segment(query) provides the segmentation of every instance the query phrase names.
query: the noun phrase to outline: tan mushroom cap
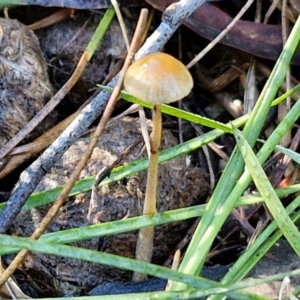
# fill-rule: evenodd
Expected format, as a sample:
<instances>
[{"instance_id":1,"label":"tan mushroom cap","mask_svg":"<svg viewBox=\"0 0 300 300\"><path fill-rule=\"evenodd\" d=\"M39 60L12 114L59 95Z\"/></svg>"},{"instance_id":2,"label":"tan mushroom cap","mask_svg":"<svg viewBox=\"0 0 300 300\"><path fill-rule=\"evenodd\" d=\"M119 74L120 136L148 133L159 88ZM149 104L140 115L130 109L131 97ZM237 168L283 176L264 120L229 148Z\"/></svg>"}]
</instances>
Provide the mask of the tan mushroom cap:
<instances>
[{"instance_id":1,"label":"tan mushroom cap","mask_svg":"<svg viewBox=\"0 0 300 300\"><path fill-rule=\"evenodd\" d=\"M159 104L170 103L181 99L188 95L193 87L193 80L187 68L178 60L168 54L157 52L159 53L153 53L142 58L133 63L128 69L124 79L124 85L127 92L140 99L149 103L158 105Z\"/></svg>"}]
</instances>

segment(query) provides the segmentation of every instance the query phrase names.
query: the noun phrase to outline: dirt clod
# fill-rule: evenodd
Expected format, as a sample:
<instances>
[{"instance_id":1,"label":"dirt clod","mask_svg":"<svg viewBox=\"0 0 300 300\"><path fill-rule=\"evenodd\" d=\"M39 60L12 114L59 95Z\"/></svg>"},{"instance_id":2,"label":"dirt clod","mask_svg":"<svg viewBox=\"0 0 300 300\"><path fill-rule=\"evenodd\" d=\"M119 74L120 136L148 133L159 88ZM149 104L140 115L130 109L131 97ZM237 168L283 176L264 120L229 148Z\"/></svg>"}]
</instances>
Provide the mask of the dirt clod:
<instances>
[{"instance_id":1,"label":"dirt clod","mask_svg":"<svg viewBox=\"0 0 300 300\"><path fill-rule=\"evenodd\" d=\"M146 183L146 171L117 182L98 188L98 198L101 203L100 208L91 221L86 218L90 202L90 193L81 194L64 205L57 216L48 229L50 232L84 226L94 223L101 223L141 215ZM89 289L103 282L123 281L130 280L131 276L130 272L109 267L66 258L30 253L23 265L23 269L30 273L41 274L49 284L59 281L59 287L55 293L65 295L81 286ZM203 203L208 191L208 185L203 172L200 168L187 164L187 157L183 156L164 164L159 167L158 202L157 208L159 212ZM141 137L138 122L131 118L126 118L111 123L95 149L92 157L82 173L82 177L94 174L104 166L109 165L130 145ZM38 187L38 190L45 190L65 183L69 174L76 164L87 147L89 138L84 138L75 143L63 156L53 169L51 174L47 175ZM157 227L155 233L153 263L161 263L169 255L174 253L174 247L181 239L190 223L189 221L183 221ZM134 257L137 232L128 232L112 236L104 237L78 243L75 245L82 247L116 254L129 257ZM20 214L14 224L15 235L28 236L40 222L47 208L37 208ZM174 146L177 142L170 132L165 130L163 134L163 148ZM132 161L140 156L142 148L139 144L126 159L126 163ZM141 155L146 156L145 149Z\"/></svg>"},{"instance_id":2,"label":"dirt clod","mask_svg":"<svg viewBox=\"0 0 300 300\"><path fill-rule=\"evenodd\" d=\"M15 20L0 18L0 78L1 76L0 91L1 95L0 100L0 148L24 127L28 122L45 104L51 97L52 88L48 78L46 63L41 52L38 39L26 26ZM44 124L39 128L43 131ZM31 134L28 139L32 138Z\"/></svg>"}]
</instances>

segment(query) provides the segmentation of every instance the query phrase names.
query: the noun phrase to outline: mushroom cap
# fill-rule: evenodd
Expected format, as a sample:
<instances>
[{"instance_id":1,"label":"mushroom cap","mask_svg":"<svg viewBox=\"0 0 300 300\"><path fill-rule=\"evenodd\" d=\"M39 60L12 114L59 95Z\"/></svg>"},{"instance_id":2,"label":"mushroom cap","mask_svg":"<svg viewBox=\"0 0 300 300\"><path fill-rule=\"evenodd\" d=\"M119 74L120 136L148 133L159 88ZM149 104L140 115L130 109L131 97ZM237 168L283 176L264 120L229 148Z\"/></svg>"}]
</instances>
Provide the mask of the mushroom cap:
<instances>
[{"instance_id":1,"label":"mushroom cap","mask_svg":"<svg viewBox=\"0 0 300 300\"><path fill-rule=\"evenodd\" d=\"M187 68L178 60L167 54L158 52L150 54L134 62L127 70L124 80L125 89L132 95L146 102L156 105L178 101L188 95L193 87L193 80Z\"/></svg>"}]
</instances>

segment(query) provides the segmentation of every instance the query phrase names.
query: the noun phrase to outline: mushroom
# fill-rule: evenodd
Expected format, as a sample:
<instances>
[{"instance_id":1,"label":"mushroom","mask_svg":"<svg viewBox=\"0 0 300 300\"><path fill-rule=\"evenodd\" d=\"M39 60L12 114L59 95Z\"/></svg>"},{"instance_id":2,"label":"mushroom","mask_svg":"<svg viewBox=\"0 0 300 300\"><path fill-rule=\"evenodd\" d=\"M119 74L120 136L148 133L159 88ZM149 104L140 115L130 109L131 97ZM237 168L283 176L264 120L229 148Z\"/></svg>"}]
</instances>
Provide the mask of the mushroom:
<instances>
[{"instance_id":1,"label":"mushroom","mask_svg":"<svg viewBox=\"0 0 300 300\"><path fill-rule=\"evenodd\" d=\"M193 86L193 80L187 68L178 60L168 54L157 52L159 53L153 53L142 58L133 63L128 69L124 79L124 84L126 91L135 97L153 105L152 116L152 120L153 128L150 137L150 154L145 199L144 203L143 214L152 214L156 213L156 203L158 160L161 137L162 120L161 113L161 104L171 103L181 99L189 94ZM147 262L151 262L154 230L153 226L140 229L137 242L136 251L136 258ZM133 275L133 280L142 280L146 275L137 273Z\"/></svg>"}]
</instances>

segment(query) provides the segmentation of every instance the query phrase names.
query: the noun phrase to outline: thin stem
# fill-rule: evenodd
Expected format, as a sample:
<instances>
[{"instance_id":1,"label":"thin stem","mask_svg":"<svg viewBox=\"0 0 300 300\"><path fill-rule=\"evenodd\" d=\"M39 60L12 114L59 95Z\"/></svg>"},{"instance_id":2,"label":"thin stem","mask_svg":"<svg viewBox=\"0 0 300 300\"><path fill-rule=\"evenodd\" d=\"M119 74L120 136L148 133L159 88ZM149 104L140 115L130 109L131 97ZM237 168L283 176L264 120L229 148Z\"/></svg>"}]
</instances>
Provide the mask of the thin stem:
<instances>
[{"instance_id":1,"label":"thin stem","mask_svg":"<svg viewBox=\"0 0 300 300\"><path fill-rule=\"evenodd\" d=\"M150 144L151 148L148 171L147 176L147 182L145 199L144 204L143 214L152 214L156 213L157 186L158 174L158 162L159 150L161 139L162 122L161 111L161 105L154 105L152 113L152 118L153 128L152 132L150 136ZM150 262L152 255L153 245L154 227L147 227L140 229L137 241L136 250L136 259L143 261ZM137 273L135 272L133 276L133 281L139 281L145 279L146 275L141 273Z\"/></svg>"},{"instance_id":2,"label":"thin stem","mask_svg":"<svg viewBox=\"0 0 300 300\"><path fill-rule=\"evenodd\" d=\"M152 118L153 128L152 132L150 136L150 144L151 150L148 170L147 177L147 182L145 199L144 206L143 214L152 214L156 212L156 200L158 169L158 162L159 150L161 139L162 122L161 118L161 109L160 105L155 105L152 111Z\"/></svg>"}]
</instances>

